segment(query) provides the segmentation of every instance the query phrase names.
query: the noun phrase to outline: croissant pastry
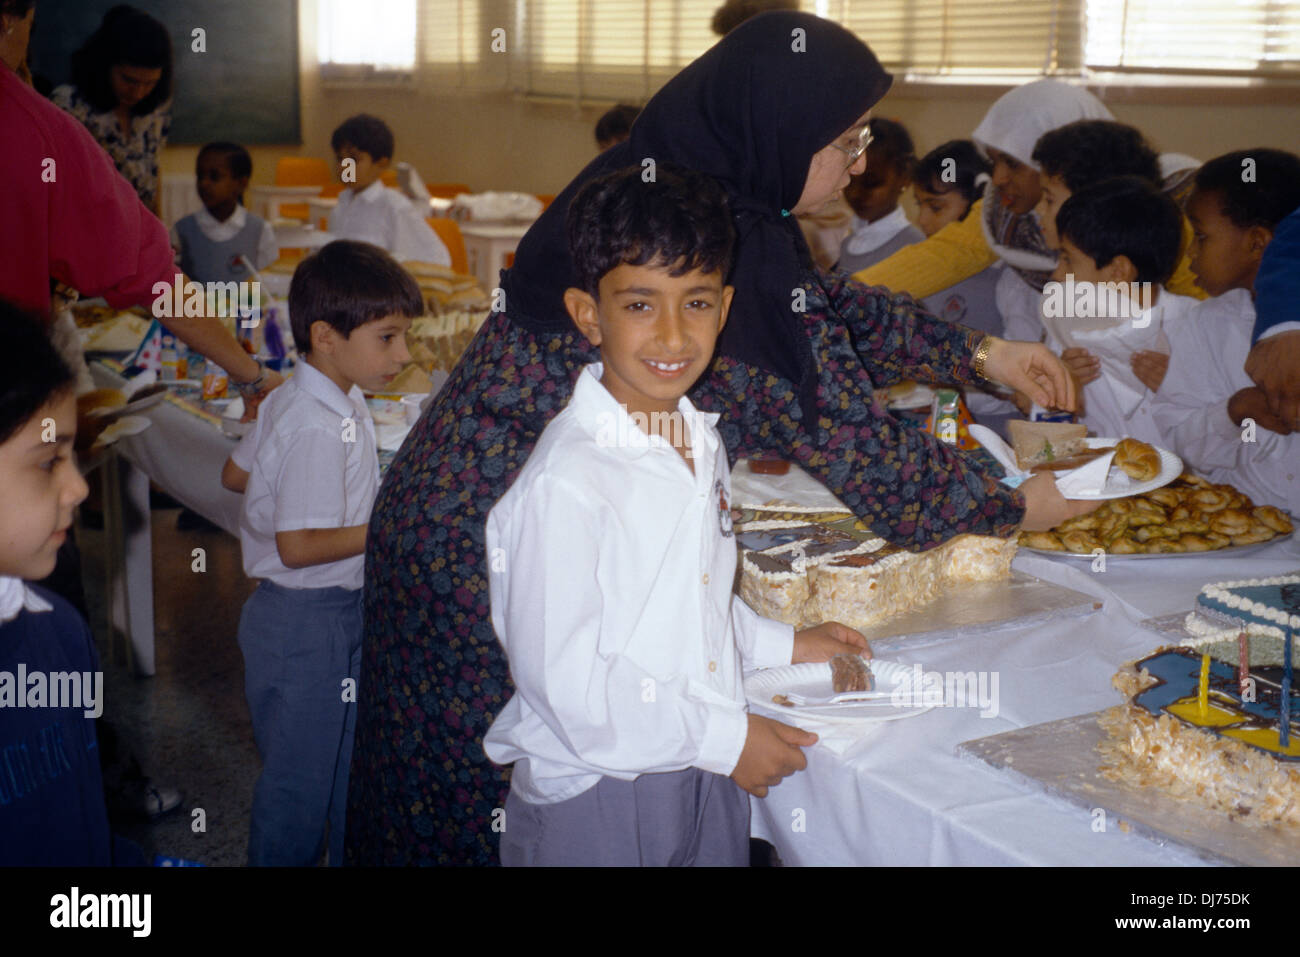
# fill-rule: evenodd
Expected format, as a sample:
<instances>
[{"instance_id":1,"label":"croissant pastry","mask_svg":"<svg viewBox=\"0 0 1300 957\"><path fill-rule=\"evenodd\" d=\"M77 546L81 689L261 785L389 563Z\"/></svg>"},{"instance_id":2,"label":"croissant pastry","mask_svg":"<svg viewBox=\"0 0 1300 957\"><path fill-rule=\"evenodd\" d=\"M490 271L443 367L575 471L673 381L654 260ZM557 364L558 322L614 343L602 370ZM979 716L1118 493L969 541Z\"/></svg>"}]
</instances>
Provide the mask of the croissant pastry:
<instances>
[{"instance_id":1,"label":"croissant pastry","mask_svg":"<svg viewBox=\"0 0 1300 957\"><path fill-rule=\"evenodd\" d=\"M1283 534L1289 534L1292 530L1292 524L1285 514L1275 507L1266 505L1255 508L1252 514L1254 519L1276 532Z\"/></svg>"},{"instance_id":2,"label":"croissant pastry","mask_svg":"<svg viewBox=\"0 0 1300 957\"><path fill-rule=\"evenodd\" d=\"M1161 463L1159 453L1150 445L1131 438L1124 438L1117 444L1113 463L1134 481L1146 481L1154 478L1160 473Z\"/></svg>"}]
</instances>

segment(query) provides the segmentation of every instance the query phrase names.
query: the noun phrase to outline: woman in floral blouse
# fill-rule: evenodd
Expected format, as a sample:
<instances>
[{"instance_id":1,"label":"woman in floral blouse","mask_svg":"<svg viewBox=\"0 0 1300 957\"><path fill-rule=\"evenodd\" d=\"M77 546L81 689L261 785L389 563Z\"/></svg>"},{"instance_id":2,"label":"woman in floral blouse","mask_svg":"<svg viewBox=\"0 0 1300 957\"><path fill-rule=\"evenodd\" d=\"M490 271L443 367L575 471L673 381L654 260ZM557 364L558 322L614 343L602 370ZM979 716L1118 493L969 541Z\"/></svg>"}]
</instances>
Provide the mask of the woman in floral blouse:
<instances>
[{"instance_id":1,"label":"woman in floral blouse","mask_svg":"<svg viewBox=\"0 0 1300 957\"><path fill-rule=\"evenodd\" d=\"M490 623L484 528L488 512L515 478L546 423L565 406L581 368L599 355L567 319L562 290L575 284L564 238L564 214L575 191L594 175L635 164L649 177L661 161L715 176L730 195L738 236L733 306L711 370L690 394L700 409L722 414L718 426L732 459L765 451L798 462L887 539L923 550L965 531L1009 537L1020 527L1049 527L1073 512L1048 477L1011 491L962 453L892 418L875 390L908 377L940 383L975 383L979 374L1030 390L1044 405L1073 407L1073 390L1063 366L1041 346L994 339L924 313L912 299L815 272L794 215L818 209L863 168L864 116L892 80L861 41L835 23L803 13L768 13L744 23L669 82L641 113L627 141L604 152L572 182L523 239L503 283L505 307L492 315L403 446L381 486L367 536L363 663L349 798L348 861L359 864L494 863L509 773L486 760L480 739L511 693L507 663Z\"/></svg>"},{"instance_id":2,"label":"woman in floral blouse","mask_svg":"<svg viewBox=\"0 0 1300 957\"><path fill-rule=\"evenodd\" d=\"M72 84L57 87L50 96L54 103L78 119L109 154L121 174L133 185L144 204L160 216L159 167L158 156L169 134L173 63L171 40L165 26L151 16L124 4L108 10L99 28L72 57Z\"/></svg>"}]
</instances>

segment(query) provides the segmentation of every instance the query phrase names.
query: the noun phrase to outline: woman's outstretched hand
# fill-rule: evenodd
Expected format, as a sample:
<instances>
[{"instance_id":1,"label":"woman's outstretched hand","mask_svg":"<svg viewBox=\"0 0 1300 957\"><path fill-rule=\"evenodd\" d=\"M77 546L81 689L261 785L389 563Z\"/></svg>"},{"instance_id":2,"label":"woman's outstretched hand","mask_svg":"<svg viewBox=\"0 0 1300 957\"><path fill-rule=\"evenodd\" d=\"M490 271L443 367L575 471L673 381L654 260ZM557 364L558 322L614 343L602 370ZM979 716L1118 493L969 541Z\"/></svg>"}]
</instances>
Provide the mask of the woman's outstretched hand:
<instances>
[{"instance_id":1,"label":"woman's outstretched hand","mask_svg":"<svg viewBox=\"0 0 1300 957\"><path fill-rule=\"evenodd\" d=\"M1066 520L1092 512L1101 506L1102 500L1069 500L1064 498L1056 486L1055 477L1050 473L1037 473L1018 487L1025 497L1026 507L1021 527L1022 531L1046 531L1056 527Z\"/></svg>"},{"instance_id":2,"label":"woman's outstretched hand","mask_svg":"<svg viewBox=\"0 0 1300 957\"><path fill-rule=\"evenodd\" d=\"M1044 408L1074 411L1077 405L1074 378L1061 360L1043 344L1006 340L996 337L989 337L990 344L983 372L987 378L1024 393Z\"/></svg>"}]
</instances>

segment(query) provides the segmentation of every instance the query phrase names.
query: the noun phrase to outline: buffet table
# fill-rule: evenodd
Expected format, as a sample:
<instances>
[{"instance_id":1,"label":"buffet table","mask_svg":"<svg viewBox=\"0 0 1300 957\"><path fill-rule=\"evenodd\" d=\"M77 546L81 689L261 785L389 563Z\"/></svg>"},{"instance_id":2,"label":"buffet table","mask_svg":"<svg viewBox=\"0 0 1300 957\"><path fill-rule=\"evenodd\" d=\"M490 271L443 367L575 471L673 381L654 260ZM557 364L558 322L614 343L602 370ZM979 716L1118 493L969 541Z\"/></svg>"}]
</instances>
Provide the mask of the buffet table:
<instances>
[{"instance_id":1,"label":"buffet table","mask_svg":"<svg viewBox=\"0 0 1300 957\"><path fill-rule=\"evenodd\" d=\"M1300 568L1300 545L1292 536L1238 558L1208 554L1108 561L1106 572L1092 572L1090 563L1020 551L1012 569L1095 597L1100 605L1038 621L967 632L934 633L913 639L873 641L876 657L941 672L997 672L997 714L982 717L979 708L942 707L902 720L838 728L801 721L808 729L827 734L828 741L805 750L809 768L784 780L763 799L752 798L752 834L771 843L787 865L1087 865L1162 866L1202 864L1201 858L1189 851L1124 831L1110 815L1104 832L1093 829L1098 818L1089 811L1027 789L981 763L953 754L961 742L1114 706L1122 700L1109 683L1120 663L1146 654L1167 640L1139 624L1143 619L1189 610L1201 585L1226 578L1276 575ZM815 496L803 504L826 504ZM745 503L738 490L732 499Z\"/></svg>"},{"instance_id":2,"label":"buffet table","mask_svg":"<svg viewBox=\"0 0 1300 957\"><path fill-rule=\"evenodd\" d=\"M1194 853L1124 831L1111 816L1104 831L1095 830L1096 817L1086 810L1023 788L984 764L953 754L961 742L1109 707L1121 701L1109 682L1121 663L1152 651L1164 639L1141 624L1144 619L1189 610L1200 587L1210 581L1281 574L1300 568L1300 543L1290 536L1239 557L1209 553L1124 560L1111 557L1105 571L1092 572L1090 563L1021 551L1012 569L1095 599L1028 621L873 641L876 657L941 672L997 673L996 713L982 716L978 707L939 707L914 717L832 730L809 722L804 726L826 734L826 741L805 750L809 767L773 788L765 799L752 799L752 834L771 843L788 865L1186 865L1203 863ZM149 479L190 508L235 535L241 499L221 487L218 475L236 440L166 400L144 413L153 423L145 432L119 441L113 460L120 462L129 632L139 673L153 673L152 574L148 498ZM783 480L753 476L742 462L734 473L736 504L777 497L810 505L834 505L828 492L798 472ZM96 362L91 368L99 386L119 386L121 377Z\"/></svg>"}]
</instances>

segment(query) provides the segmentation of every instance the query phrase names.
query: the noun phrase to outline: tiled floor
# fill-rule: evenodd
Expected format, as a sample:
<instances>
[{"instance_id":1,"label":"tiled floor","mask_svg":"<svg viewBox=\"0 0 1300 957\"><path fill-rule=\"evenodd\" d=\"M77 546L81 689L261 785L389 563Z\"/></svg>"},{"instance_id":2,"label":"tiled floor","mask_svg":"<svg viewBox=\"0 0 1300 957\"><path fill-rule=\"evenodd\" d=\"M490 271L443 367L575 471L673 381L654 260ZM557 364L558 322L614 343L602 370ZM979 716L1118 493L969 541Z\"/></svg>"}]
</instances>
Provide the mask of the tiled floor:
<instances>
[{"instance_id":1,"label":"tiled floor","mask_svg":"<svg viewBox=\"0 0 1300 957\"><path fill-rule=\"evenodd\" d=\"M235 638L240 610L256 584L243 575L238 540L221 531L177 531L177 508L152 511L155 589L156 676L136 679L121 661L111 661L104 639L102 533L86 530L80 539L88 603L105 670L106 717L111 718L123 743L133 752L149 776L185 791L184 807L153 826L142 820L121 831L144 847L148 858L157 853L210 865L244 866L253 789L260 766L243 691L243 661ZM193 573L191 553L195 547L206 549L207 572Z\"/></svg>"}]
</instances>

